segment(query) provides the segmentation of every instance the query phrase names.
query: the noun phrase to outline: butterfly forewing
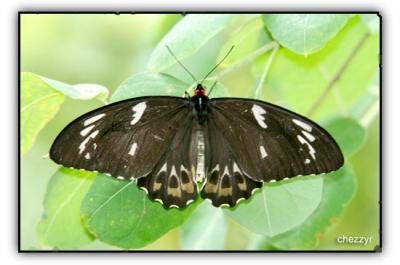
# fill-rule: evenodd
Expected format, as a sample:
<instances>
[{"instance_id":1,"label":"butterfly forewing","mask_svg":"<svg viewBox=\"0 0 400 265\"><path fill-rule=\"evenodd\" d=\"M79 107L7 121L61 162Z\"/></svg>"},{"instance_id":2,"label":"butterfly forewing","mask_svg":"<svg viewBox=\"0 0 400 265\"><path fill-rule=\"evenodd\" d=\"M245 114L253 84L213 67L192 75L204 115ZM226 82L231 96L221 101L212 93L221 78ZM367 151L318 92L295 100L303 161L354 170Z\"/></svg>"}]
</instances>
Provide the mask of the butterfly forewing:
<instances>
[{"instance_id":1,"label":"butterfly forewing","mask_svg":"<svg viewBox=\"0 0 400 265\"><path fill-rule=\"evenodd\" d=\"M315 123L299 115L274 105L255 100L224 98L211 100L209 118L215 122L217 128L221 131L237 159L237 163L246 175L256 181L272 181L302 175L317 174L330 172L339 168L343 165L343 157L338 146L332 137L322 128Z\"/></svg>"},{"instance_id":2,"label":"butterfly forewing","mask_svg":"<svg viewBox=\"0 0 400 265\"><path fill-rule=\"evenodd\" d=\"M190 112L188 101L182 98L170 97L144 97L115 103L91 112L80 117L67 126L59 135L54 142L50 152L50 158L59 164L69 167L96 171L127 179L135 179L143 177L151 173L163 155L170 147L175 135L179 129L181 121L187 117Z\"/></svg>"}]
</instances>

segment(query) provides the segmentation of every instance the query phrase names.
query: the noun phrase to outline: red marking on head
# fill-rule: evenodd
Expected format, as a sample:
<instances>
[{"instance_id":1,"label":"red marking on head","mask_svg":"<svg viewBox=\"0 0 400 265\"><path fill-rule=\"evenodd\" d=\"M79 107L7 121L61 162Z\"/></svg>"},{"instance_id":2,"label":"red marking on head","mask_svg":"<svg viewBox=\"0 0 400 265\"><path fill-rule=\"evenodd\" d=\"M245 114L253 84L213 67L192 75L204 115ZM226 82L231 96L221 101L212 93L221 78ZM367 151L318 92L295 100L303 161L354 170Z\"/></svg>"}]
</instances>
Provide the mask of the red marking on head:
<instances>
[{"instance_id":1,"label":"red marking on head","mask_svg":"<svg viewBox=\"0 0 400 265\"><path fill-rule=\"evenodd\" d=\"M200 84L198 84L194 92L194 95L192 96L197 96L201 95L203 96L207 96L205 91L205 87L204 87Z\"/></svg>"}]
</instances>

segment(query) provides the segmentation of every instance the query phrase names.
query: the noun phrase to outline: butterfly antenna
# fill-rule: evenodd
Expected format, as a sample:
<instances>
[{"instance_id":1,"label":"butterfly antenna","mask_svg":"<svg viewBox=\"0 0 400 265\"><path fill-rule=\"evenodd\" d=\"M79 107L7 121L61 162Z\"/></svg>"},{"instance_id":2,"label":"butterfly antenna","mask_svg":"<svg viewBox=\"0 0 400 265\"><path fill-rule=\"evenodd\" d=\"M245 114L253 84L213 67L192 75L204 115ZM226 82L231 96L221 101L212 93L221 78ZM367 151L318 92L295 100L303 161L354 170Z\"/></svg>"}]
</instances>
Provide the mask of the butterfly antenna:
<instances>
[{"instance_id":1,"label":"butterfly antenna","mask_svg":"<svg viewBox=\"0 0 400 265\"><path fill-rule=\"evenodd\" d=\"M213 91L213 89L217 83L217 81L215 81L211 87L209 93L208 91L208 96L210 96L212 91Z\"/></svg>"},{"instance_id":2,"label":"butterfly antenna","mask_svg":"<svg viewBox=\"0 0 400 265\"><path fill-rule=\"evenodd\" d=\"M191 77L196 83L197 81L197 80L191 72L182 64L172 51L167 44L166 47L170 53L181 66Z\"/></svg>"},{"instance_id":3,"label":"butterfly antenna","mask_svg":"<svg viewBox=\"0 0 400 265\"><path fill-rule=\"evenodd\" d=\"M234 46L232 46L225 56L221 59L221 61L216 64L203 79L200 84L202 84L211 73L226 59L231 52L233 50Z\"/></svg>"}]
</instances>

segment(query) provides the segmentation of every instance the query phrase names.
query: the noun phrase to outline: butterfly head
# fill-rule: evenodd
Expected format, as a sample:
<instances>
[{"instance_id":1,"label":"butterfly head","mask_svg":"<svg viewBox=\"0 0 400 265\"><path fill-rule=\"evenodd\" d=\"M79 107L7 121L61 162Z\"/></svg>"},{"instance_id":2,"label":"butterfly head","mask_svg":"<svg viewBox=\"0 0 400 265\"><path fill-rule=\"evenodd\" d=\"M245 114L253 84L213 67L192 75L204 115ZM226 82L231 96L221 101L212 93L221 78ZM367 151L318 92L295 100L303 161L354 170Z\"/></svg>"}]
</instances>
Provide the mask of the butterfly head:
<instances>
[{"instance_id":1,"label":"butterfly head","mask_svg":"<svg viewBox=\"0 0 400 265\"><path fill-rule=\"evenodd\" d=\"M194 92L193 97L198 96L206 96L204 97L208 96L206 94L206 90L205 92L206 87L201 84L197 84L197 85Z\"/></svg>"}]
</instances>

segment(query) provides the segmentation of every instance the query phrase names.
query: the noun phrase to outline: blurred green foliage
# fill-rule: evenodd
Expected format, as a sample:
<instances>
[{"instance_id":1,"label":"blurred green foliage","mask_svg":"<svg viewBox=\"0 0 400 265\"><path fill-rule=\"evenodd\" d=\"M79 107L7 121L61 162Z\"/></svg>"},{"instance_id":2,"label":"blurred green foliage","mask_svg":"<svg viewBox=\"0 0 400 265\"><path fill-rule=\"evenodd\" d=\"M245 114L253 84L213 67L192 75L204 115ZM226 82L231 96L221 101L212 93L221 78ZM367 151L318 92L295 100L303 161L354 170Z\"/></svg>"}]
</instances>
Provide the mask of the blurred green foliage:
<instances>
[{"instance_id":1,"label":"blurred green foliage","mask_svg":"<svg viewBox=\"0 0 400 265\"><path fill-rule=\"evenodd\" d=\"M117 15L112 14L94 15L43 15L23 14L21 18L21 70L25 72L21 77L21 249L114 249L123 248L204 250L239 249L263 250L286 249L353 249L372 250L379 242L379 77L379 18L375 15L248 14L238 15ZM215 79L219 81L211 96L257 97L308 116L323 124L339 143L346 157L346 166L337 172L315 177L303 177L266 185L249 200L232 209L217 209L200 200L184 210L166 210L157 203L152 202L134 184L91 173L61 168L48 159L43 159L56 136L66 124L82 114L107 102L145 95L181 95L193 87L193 81L167 52L165 45L169 46L197 78L202 78L231 47L235 46L229 57L204 84L211 87ZM340 235L355 236L372 236L372 243L365 246L338 244L335 239ZM49 95L58 95L58 102L48 102Z\"/></svg>"}]
</instances>

